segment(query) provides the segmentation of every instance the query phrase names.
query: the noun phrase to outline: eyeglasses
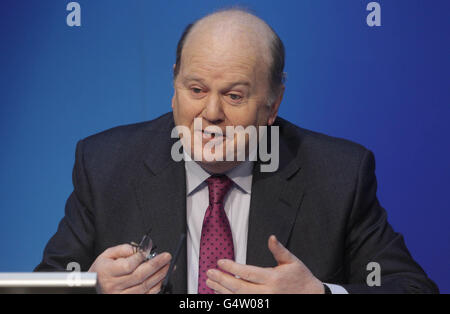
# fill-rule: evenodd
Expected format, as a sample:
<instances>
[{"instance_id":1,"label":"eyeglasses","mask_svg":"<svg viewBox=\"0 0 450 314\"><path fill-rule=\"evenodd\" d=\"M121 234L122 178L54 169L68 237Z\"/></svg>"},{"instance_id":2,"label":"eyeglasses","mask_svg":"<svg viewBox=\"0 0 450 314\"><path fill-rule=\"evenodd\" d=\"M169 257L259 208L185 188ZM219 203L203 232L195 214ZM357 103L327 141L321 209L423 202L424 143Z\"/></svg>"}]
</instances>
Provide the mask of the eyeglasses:
<instances>
[{"instance_id":1,"label":"eyeglasses","mask_svg":"<svg viewBox=\"0 0 450 314\"><path fill-rule=\"evenodd\" d=\"M171 293L172 289L170 282L170 279L174 270L176 262L184 245L186 242L186 235L184 232L181 236L174 254L174 256L171 260L167 274L162 283L161 289L159 294L166 294ZM156 249L157 247L153 245L153 242L150 236L150 229L143 237L139 244L132 242L129 244L133 247L134 253L140 252L146 257L146 261L154 258L157 254Z\"/></svg>"},{"instance_id":2,"label":"eyeglasses","mask_svg":"<svg viewBox=\"0 0 450 314\"><path fill-rule=\"evenodd\" d=\"M129 244L133 247L134 253L140 252L141 253L145 256L145 261L149 260L153 258L157 255L156 251L157 247L156 245L153 245L153 241L150 236L150 234L151 230L149 230L143 237L139 244L132 242Z\"/></svg>"}]
</instances>

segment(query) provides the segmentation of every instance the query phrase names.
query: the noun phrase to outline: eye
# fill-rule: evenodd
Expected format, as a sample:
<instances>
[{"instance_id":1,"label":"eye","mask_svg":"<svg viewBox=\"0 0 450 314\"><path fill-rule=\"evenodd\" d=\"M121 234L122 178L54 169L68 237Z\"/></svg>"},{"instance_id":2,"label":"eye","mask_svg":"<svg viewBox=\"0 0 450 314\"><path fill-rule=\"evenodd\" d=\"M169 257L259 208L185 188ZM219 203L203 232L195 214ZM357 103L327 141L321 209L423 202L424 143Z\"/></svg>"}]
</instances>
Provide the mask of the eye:
<instances>
[{"instance_id":1,"label":"eye","mask_svg":"<svg viewBox=\"0 0 450 314\"><path fill-rule=\"evenodd\" d=\"M228 96L229 96L231 100L236 101L240 101L243 97L237 94L228 94Z\"/></svg>"},{"instance_id":2,"label":"eye","mask_svg":"<svg viewBox=\"0 0 450 314\"><path fill-rule=\"evenodd\" d=\"M196 98L200 98L204 96L205 92L204 89L203 89L199 87L191 87L190 89L192 97Z\"/></svg>"}]
</instances>

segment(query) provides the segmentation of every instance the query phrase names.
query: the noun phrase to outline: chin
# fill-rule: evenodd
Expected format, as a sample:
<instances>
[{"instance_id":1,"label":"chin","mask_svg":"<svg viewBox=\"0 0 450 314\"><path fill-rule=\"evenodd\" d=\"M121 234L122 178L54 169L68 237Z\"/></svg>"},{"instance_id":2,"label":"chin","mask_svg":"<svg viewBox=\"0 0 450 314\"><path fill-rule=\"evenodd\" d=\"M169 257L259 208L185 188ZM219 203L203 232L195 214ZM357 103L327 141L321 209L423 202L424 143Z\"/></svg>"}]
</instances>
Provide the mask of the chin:
<instances>
[{"instance_id":1,"label":"chin","mask_svg":"<svg viewBox=\"0 0 450 314\"><path fill-rule=\"evenodd\" d=\"M241 162L235 161L210 161L212 162L206 161L200 161L202 162L198 162L202 168L208 172L216 174L219 174L224 173L233 168L238 164Z\"/></svg>"}]
</instances>

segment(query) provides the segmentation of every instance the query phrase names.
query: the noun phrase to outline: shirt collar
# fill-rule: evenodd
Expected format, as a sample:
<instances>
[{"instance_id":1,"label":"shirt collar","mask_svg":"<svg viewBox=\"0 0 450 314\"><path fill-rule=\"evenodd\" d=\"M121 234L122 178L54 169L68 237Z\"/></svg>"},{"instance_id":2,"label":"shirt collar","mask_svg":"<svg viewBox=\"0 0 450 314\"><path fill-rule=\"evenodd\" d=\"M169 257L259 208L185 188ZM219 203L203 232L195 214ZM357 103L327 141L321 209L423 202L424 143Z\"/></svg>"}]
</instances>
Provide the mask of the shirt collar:
<instances>
[{"instance_id":1,"label":"shirt collar","mask_svg":"<svg viewBox=\"0 0 450 314\"><path fill-rule=\"evenodd\" d=\"M227 172L226 174L242 191L248 194L251 194L252 179L253 167L254 162L250 161L245 161L240 164ZM211 174L202 168L197 162L191 160L185 162L186 178L186 187L187 195L191 194L200 187Z\"/></svg>"}]
</instances>

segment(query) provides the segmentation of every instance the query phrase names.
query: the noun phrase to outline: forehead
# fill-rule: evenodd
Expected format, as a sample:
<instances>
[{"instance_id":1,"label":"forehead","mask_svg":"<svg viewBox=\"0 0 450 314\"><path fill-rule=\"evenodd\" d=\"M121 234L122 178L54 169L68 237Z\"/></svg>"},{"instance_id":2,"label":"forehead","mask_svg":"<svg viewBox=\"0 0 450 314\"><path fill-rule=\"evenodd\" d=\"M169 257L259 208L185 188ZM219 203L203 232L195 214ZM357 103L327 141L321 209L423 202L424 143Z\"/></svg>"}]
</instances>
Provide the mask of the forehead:
<instances>
[{"instance_id":1,"label":"forehead","mask_svg":"<svg viewBox=\"0 0 450 314\"><path fill-rule=\"evenodd\" d=\"M267 74L268 65L260 43L249 34L242 33L196 32L189 39L183 49L181 64L181 73L183 76L190 75L207 76L228 79L240 79L257 80L262 76Z\"/></svg>"},{"instance_id":2,"label":"forehead","mask_svg":"<svg viewBox=\"0 0 450 314\"><path fill-rule=\"evenodd\" d=\"M183 79L196 80L219 79L230 82L239 80L246 81L256 81L260 75L264 75L265 71L261 71L261 67L257 66L258 62L255 60L244 58L239 58L235 56L223 57L224 58L218 57L213 58L209 55L194 55L190 56L188 55L182 62L181 75Z\"/></svg>"}]
</instances>

